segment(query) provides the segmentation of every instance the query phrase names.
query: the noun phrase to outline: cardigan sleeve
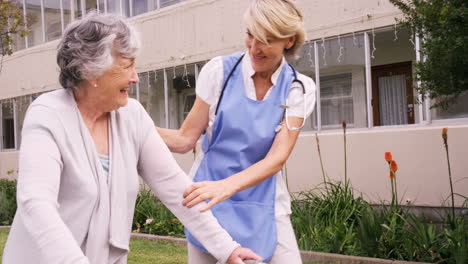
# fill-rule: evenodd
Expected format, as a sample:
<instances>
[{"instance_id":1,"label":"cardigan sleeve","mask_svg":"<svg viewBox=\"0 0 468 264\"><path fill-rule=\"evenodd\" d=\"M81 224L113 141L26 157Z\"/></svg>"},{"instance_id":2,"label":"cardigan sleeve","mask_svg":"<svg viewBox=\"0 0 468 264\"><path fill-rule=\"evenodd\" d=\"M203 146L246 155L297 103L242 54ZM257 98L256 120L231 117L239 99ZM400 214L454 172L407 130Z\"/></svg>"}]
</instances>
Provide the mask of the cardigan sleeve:
<instances>
[{"instance_id":1,"label":"cardigan sleeve","mask_svg":"<svg viewBox=\"0 0 468 264\"><path fill-rule=\"evenodd\" d=\"M182 205L184 191L192 182L184 172L180 168L162 139L157 132L151 119L145 112L141 122L141 127L143 127L143 139L139 159L139 173L157 196L176 216L185 226L205 247L210 253L222 263L225 263L233 250L240 246L219 224L217 220L210 211L202 213L199 211L203 203L192 208L188 208Z\"/></svg>"},{"instance_id":2,"label":"cardigan sleeve","mask_svg":"<svg viewBox=\"0 0 468 264\"><path fill-rule=\"evenodd\" d=\"M19 159L19 172L17 198L20 220L31 238L41 253L36 263L61 263L88 264L88 260L84 255L72 234L61 218L58 211L58 197L61 173L63 166L59 148L54 138L57 136L56 132L62 128L57 115L45 106L39 105L32 105L28 111L24 123L22 134L22 141Z\"/></svg>"}]
</instances>

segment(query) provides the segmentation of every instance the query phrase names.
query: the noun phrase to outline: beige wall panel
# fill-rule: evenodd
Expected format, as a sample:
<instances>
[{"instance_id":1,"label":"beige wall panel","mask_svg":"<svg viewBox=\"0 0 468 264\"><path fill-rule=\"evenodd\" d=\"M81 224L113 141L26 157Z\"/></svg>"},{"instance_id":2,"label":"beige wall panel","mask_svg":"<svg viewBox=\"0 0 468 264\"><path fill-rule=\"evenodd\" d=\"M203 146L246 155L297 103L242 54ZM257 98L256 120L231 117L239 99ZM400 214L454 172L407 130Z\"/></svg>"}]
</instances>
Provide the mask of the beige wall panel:
<instances>
[{"instance_id":1,"label":"beige wall panel","mask_svg":"<svg viewBox=\"0 0 468 264\"><path fill-rule=\"evenodd\" d=\"M0 152L0 178L13 179L17 178L18 168L18 156L19 152L15 151L8 151L6 152Z\"/></svg>"},{"instance_id":2,"label":"beige wall panel","mask_svg":"<svg viewBox=\"0 0 468 264\"><path fill-rule=\"evenodd\" d=\"M391 192L388 165L384 158L384 153L390 151L398 165L397 179L399 199L403 201L409 200L413 205L430 206L439 206L450 193L447 164L441 133L441 127L410 127L398 129L383 129L377 128L372 130L349 132L347 136L347 147L348 177L356 191L365 193L364 198L377 203L382 200L391 201ZM294 192L309 190L323 181L314 133L305 133L299 139L295 149L287 164L290 190ZM449 148L455 192L468 196L468 180L466 176L467 167L466 158L468 154L468 126L449 127ZM326 175L333 180L344 180L344 161L343 136L341 132L334 133L324 133L319 135L320 144ZM463 199L457 198L456 203L461 206Z\"/></svg>"},{"instance_id":3,"label":"beige wall panel","mask_svg":"<svg viewBox=\"0 0 468 264\"><path fill-rule=\"evenodd\" d=\"M449 198L450 190L446 156L441 135L441 126L423 127L409 126L405 128L377 128L367 131L352 131L347 133L347 152L348 176L357 196L361 193L366 200L376 203L391 201L391 187L390 183L388 165L384 158L384 152L392 152L394 160L398 163L397 179L399 200L405 205L408 199L410 205L423 206L439 206L443 204L447 205L451 202L445 199ZM287 163L288 183L291 192L307 191L316 188L322 188L323 178L316 143L315 134L310 132L303 132L299 138L294 150ZM455 192L468 197L468 178L466 178L468 150L468 125L449 127L448 137L450 158ZM326 175L333 181L344 181L344 149L342 132L326 132L319 135L320 146ZM182 154L175 154L176 159L187 174L193 162L193 153ZM463 200L458 196L455 201L458 206L462 206Z\"/></svg>"},{"instance_id":4,"label":"beige wall panel","mask_svg":"<svg viewBox=\"0 0 468 264\"><path fill-rule=\"evenodd\" d=\"M4 58L2 70L0 74L0 99L8 98L45 91L56 89L59 87L58 76L58 67L56 63L56 47L59 41L53 41L48 43L25 50L20 51L11 56Z\"/></svg>"},{"instance_id":5,"label":"beige wall panel","mask_svg":"<svg viewBox=\"0 0 468 264\"><path fill-rule=\"evenodd\" d=\"M297 0L298 3L302 8L304 14L306 27L307 31L308 39L319 39L319 38L354 32L391 25L395 22L395 16L399 16L401 12L387 0L329 0L325 1L317 0Z\"/></svg>"},{"instance_id":6,"label":"beige wall panel","mask_svg":"<svg viewBox=\"0 0 468 264\"><path fill-rule=\"evenodd\" d=\"M150 70L209 59L215 56L231 53L243 48L243 34L245 30L242 23L242 15L249 1L224 1L202 0L174 6L160 12L153 12L137 17L135 21L142 33L143 41L143 47L138 65L141 71Z\"/></svg>"}]
</instances>

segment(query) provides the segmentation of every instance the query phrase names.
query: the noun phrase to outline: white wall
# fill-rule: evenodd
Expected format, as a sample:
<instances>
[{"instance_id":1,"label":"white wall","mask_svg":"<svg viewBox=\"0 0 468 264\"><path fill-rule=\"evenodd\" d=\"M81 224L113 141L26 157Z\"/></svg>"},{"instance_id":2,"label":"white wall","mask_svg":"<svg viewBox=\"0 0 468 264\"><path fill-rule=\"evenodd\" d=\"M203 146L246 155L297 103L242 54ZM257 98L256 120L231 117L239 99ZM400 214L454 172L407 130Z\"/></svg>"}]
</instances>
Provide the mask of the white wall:
<instances>
[{"instance_id":1,"label":"white wall","mask_svg":"<svg viewBox=\"0 0 468 264\"><path fill-rule=\"evenodd\" d=\"M0 178L13 179L17 178L18 172L18 152L14 151L9 151L5 152L0 152Z\"/></svg>"},{"instance_id":2,"label":"white wall","mask_svg":"<svg viewBox=\"0 0 468 264\"><path fill-rule=\"evenodd\" d=\"M424 127L410 126L395 128L379 128L356 130L347 133L347 175L358 196L361 192L366 200L376 203L383 201L391 202L391 189L388 165L384 158L385 152L392 152L393 158L397 163L399 168L396 174L399 199L404 205L408 199L410 205L423 206L436 206L447 205L451 202L447 199L450 194L447 161L441 133L442 127L433 125ZM294 150L286 164L288 175L288 184L290 192L296 193L322 186L323 179L314 132L303 132L299 138ZM468 179L466 175L468 168L466 160L468 156L468 125L448 126L448 133L449 151L454 188L453 192L468 196ZM333 181L344 181L344 148L342 131L319 133L319 142L326 176ZM177 154L176 158L184 170L188 172L193 161L193 156L191 152L184 155ZM457 206L461 206L464 200L457 196L455 202Z\"/></svg>"},{"instance_id":3,"label":"white wall","mask_svg":"<svg viewBox=\"0 0 468 264\"><path fill-rule=\"evenodd\" d=\"M382 200L391 201L391 192L388 165L384 158L384 153L390 151L399 167L397 174L398 193L401 200L410 199L413 205L430 206L440 206L450 193L447 164L441 133L442 127L434 126L422 127L409 126L400 128L375 128L370 130L356 131L349 132L347 136L347 150L348 176L354 188L359 192L363 192L366 200L377 202ZM309 189L322 182L322 176L314 133L304 133L300 138L287 164L290 177L289 184L291 191L295 192ZM468 167L466 160L468 156L468 125L449 127L448 138L453 180L455 192L468 196L468 181L466 174ZM324 166L328 177L335 180L344 180L344 163L343 134L340 132L323 133L319 135L320 144ZM456 202L460 206L464 200L457 197Z\"/></svg>"}]
</instances>

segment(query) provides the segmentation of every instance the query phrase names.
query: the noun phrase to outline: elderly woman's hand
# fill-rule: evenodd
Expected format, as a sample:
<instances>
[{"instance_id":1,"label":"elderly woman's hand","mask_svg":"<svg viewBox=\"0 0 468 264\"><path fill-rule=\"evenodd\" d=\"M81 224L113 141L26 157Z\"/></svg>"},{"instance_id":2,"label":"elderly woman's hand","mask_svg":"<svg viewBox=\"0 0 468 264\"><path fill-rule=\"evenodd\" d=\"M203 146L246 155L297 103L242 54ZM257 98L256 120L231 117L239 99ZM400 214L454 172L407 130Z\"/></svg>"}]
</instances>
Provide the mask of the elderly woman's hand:
<instances>
[{"instance_id":1,"label":"elderly woman's hand","mask_svg":"<svg viewBox=\"0 0 468 264\"><path fill-rule=\"evenodd\" d=\"M232 252L227 261L228 264L245 264L244 260L249 260L262 261L262 258L251 250L247 248L238 247Z\"/></svg>"},{"instance_id":2,"label":"elderly woman's hand","mask_svg":"<svg viewBox=\"0 0 468 264\"><path fill-rule=\"evenodd\" d=\"M213 181L206 181L194 183L187 188L182 196L186 199L183 200L183 205L190 208L206 200L210 200L207 205L203 206L199 211L204 212L208 210L216 204L221 202L227 199L233 195L237 192L235 186L229 183L225 180Z\"/></svg>"}]
</instances>

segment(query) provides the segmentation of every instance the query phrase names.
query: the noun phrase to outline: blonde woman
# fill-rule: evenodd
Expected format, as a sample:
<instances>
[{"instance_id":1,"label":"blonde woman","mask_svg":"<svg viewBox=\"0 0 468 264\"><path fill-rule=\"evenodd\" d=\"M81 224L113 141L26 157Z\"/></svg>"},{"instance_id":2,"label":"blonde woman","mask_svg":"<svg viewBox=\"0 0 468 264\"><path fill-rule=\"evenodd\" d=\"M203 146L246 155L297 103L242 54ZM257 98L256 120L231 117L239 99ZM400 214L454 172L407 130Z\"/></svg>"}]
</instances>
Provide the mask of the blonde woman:
<instances>
[{"instance_id":1,"label":"blonde woman","mask_svg":"<svg viewBox=\"0 0 468 264\"><path fill-rule=\"evenodd\" d=\"M313 80L297 72L286 62L285 58L293 58L304 42L303 16L293 0L253 0L245 15L246 31L245 38L246 52L212 59L202 70L198 80L195 104L179 130L157 129L172 152L184 153L193 148L203 131L207 132L203 138L202 146L191 172L195 183L185 190L183 204L190 208L204 201L210 200L201 210L211 209L218 220L231 236L243 246L251 248L267 262L278 264L288 264L302 263L290 219L290 200L281 169L292 151L305 120L313 110L315 99L315 86ZM189 242L189 264L216 263L214 252L210 252L197 241L191 232L186 231Z\"/></svg>"}]
</instances>

